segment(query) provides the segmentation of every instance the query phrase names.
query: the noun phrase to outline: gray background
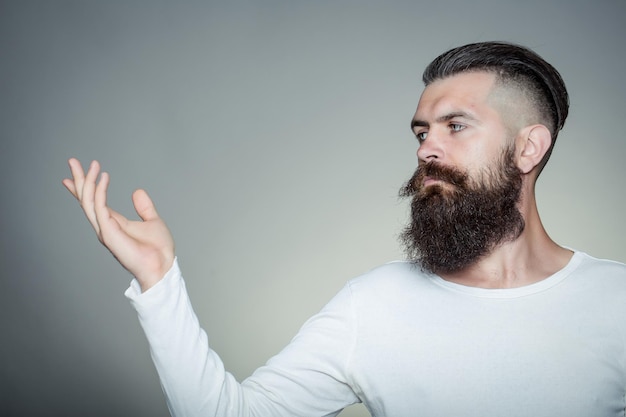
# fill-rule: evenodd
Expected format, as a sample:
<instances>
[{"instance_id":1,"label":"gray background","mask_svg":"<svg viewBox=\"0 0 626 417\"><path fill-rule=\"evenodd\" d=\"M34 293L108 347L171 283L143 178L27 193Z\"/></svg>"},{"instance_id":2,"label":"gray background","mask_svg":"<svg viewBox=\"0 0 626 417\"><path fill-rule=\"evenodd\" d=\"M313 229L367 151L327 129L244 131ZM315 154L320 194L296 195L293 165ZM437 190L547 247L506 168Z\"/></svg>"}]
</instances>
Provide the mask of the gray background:
<instances>
[{"instance_id":1,"label":"gray background","mask_svg":"<svg viewBox=\"0 0 626 417\"><path fill-rule=\"evenodd\" d=\"M455 1L317 1L198 2L127 1L0 1L0 276L0 416L161 416L168 415L143 334L123 293L131 278L98 243L77 205L61 185L67 158L98 159L111 174L110 204L129 216L134 214L129 196L135 187L146 187L176 237L177 251L199 319L229 370L242 380L286 344L305 320L317 311L347 280L383 262L403 257L396 238L407 216L406 203L397 199L397 189L414 170L416 145L408 126L421 90L420 73L429 60L450 47L474 41L501 39L531 46L560 70L571 91L571 116L538 186L540 208L548 231L560 243L603 257L626 261L626 226L623 219L626 140L624 132L626 9L625 1ZM361 406L346 410L341 416L366 416Z\"/></svg>"}]
</instances>

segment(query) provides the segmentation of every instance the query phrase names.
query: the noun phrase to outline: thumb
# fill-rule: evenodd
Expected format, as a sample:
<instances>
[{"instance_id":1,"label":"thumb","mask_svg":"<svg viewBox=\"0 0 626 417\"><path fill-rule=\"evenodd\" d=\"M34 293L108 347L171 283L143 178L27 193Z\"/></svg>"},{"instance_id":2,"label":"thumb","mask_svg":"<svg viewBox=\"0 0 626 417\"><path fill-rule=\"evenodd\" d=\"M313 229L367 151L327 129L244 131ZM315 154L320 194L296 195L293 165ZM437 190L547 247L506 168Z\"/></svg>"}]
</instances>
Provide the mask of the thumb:
<instances>
[{"instance_id":1,"label":"thumb","mask_svg":"<svg viewBox=\"0 0 626 417\"><path fill-rule=\"evenodd\" d=\"M132 196L133 204L138 215L145 221L157 219L160 218L153 203L146 191L142 189L139 189L134 192Z\"/></svg>"}]
</instances>

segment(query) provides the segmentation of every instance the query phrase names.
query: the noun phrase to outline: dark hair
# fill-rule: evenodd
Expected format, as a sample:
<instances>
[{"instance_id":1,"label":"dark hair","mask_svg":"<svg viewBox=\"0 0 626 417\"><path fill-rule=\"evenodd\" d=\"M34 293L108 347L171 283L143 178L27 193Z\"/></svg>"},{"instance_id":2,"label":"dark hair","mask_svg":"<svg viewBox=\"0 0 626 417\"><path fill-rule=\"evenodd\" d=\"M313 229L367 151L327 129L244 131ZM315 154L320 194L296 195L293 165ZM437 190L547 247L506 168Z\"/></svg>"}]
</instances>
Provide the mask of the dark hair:
<instances>
[{"instance_id":1,"label":"dark hair","mask_svg":"<svg viewBox=\"0 0 626 417\"><path fill-rule=\"evenodd\" d=\"M495 73L499 80L505 83L512 82L521 87L536 106L539 113L545 119L552 136L552 143L541 164L542 168L552 151L558 132L562 129L568 114L569 104L569 99L565 83L557 70L532 50L519 45L503 42L480 42L466 45L451 49L439 56L428 65L424 71L422 79L426 86L437 80L461 73L475 71L486 71Z\"/></svg>"}]
</instances>

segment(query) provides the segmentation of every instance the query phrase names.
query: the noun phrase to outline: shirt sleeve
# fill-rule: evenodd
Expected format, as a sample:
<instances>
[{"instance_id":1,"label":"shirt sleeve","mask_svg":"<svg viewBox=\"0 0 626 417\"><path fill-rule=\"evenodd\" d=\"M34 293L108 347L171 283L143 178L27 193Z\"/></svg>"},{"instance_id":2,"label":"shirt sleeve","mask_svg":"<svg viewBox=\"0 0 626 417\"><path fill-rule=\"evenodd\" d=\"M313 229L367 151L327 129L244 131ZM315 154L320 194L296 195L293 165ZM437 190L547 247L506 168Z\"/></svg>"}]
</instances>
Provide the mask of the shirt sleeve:
<instances>
[{"instance_id":1,"label":"shirt sleeve","mask_svg":"<svg viewBox=\"0 0 626 417\"><path fill-rule=\"evenodd\" d=\"M209 347L207 335L201 328L191 305L176 258L173 266L159 283L143 293L134 279L125 294L138 313L139 320L148 340L153 361L157 370L170 412L174 416L242 416L251 417L336 416L344 407L360 401L350 385L348 367L356 336L356 328L349 287L344 288L321 312L308 320L290 344L247 379L240 384L226 371L218 355Z\"/></svg>"}]
</instances>

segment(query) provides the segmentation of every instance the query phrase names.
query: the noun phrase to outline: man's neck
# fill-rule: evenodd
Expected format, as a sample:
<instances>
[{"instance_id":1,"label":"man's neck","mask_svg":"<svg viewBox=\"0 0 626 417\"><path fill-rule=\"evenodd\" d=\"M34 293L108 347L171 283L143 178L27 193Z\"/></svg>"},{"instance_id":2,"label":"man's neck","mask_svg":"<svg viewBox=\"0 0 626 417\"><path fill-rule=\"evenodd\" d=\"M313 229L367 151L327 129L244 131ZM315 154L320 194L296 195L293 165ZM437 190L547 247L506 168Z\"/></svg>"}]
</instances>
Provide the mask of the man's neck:
<instances>
[{"instance_id":1,"label":"man's neck","mask_svg":"<svg viewBox=\"0 0 626 417\"><path fill-rule=\"evenodd\" d=\"M481 288L514 288L529 285L547 278L565 267L572 257L573 252L560 246L550 239L543 229L538 230L525 230L519 238L514 241L501 244L487 255L479 260L474 264L460 271L439 275L445 280L463 285Z\"/></svg>"}]
</instances>

